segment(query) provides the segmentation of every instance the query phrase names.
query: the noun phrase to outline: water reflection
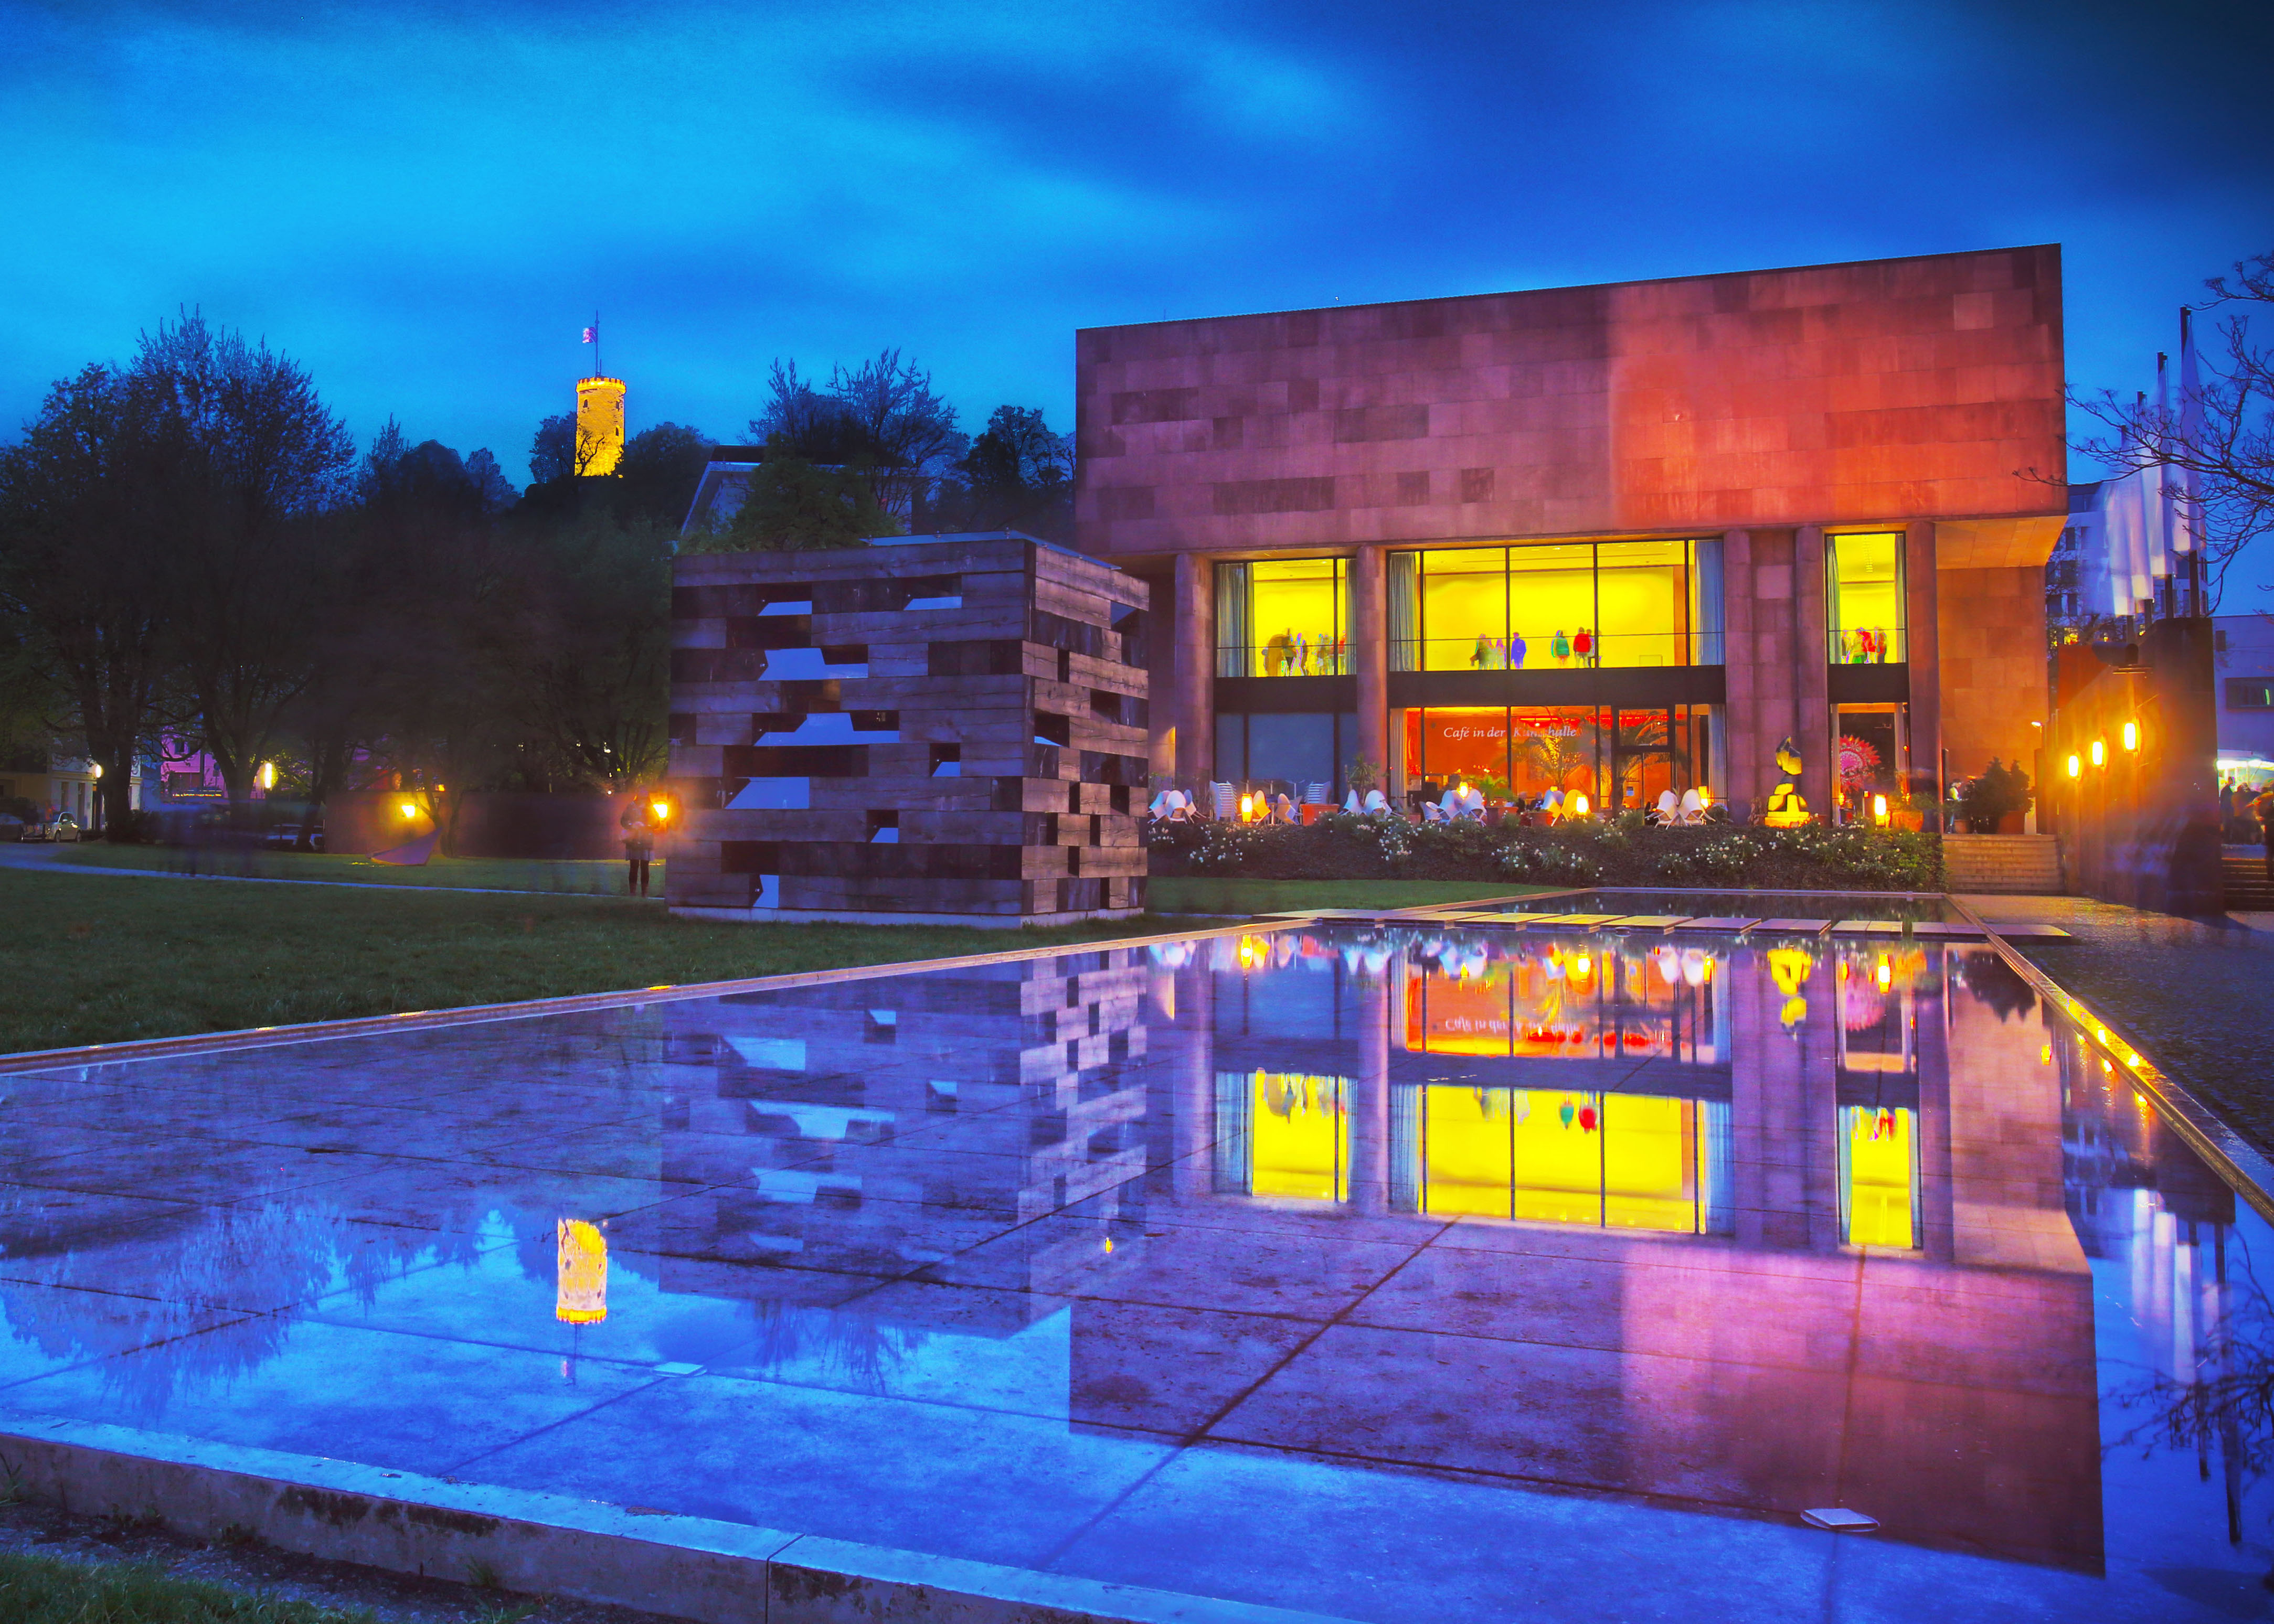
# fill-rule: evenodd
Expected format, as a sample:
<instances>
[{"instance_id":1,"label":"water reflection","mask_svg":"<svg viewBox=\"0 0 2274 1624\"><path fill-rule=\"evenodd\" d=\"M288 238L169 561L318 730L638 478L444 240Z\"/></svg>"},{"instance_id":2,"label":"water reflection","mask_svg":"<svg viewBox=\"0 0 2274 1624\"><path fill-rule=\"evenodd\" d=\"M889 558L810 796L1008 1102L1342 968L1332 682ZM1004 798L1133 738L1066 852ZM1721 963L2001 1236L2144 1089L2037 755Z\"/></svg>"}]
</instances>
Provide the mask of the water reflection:
<instances>
[{"instance_id":1,"label":"water reflection","mask_svg":"<svg viewBox=\"0 0 2274 1624\"><path fill-rule=\"evenodd\" d=\"M1462 1473L1462 1483L1532 1485L1782 1518L1827 1503L1868 1510L1893 1539L2097 1575L2107 1569L2103 1435L2210 1471L2239 1538L2274 1443L2274 1328L2232 1197L1988 949L1794 936L1694 942L1656 934L1472 931L1420 924L1261 933L354 1043L246 1052L209 1062L255 1125L352 1086L388 1093L395 1118L350 1129L330 1149L395 1161L235 1205L192 1203L123 1229L56 1229L56 1187L0 1189L9 1325L48 1370L98 1360L103 1396L178 1429L227 1417L235 1384L267 1364L292 1369L307 1304L359 1304L365 1325L564 1355L591 1370L659 1363L801 1390L1050 1419L1079 1435ZM2113 1352L2095 1314L2096 1273L2141 1330ZM17 1389L26 1407L81 1402L59 1376ZM434 1138L404 1154L406 1100L431 1105ZM516 1380L504 1365L438 1407ZM42 1287L102 1288L105 1312Z\"/></svg>"}]
</instances>

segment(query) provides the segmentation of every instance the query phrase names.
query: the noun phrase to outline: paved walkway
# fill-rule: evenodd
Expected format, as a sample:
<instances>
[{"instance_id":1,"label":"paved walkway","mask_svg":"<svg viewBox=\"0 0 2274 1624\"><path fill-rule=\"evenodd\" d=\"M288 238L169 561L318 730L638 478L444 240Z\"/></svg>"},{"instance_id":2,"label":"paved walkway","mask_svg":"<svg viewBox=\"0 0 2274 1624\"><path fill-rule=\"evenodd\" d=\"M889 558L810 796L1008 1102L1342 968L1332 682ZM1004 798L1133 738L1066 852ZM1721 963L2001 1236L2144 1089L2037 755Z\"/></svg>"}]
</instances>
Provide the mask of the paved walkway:
<instances>
[{"instance_id":1,"label":"paved walkway","mask_svg":"<svg viewBox=\"0 0 2274 1624\"><path fill-rule=\"evenodd\" d=\"M2081 897L1967 896L1961 898L1993 926L1999 919L2046 921L2071 931L2071 941L2015 945L2020 951L2105 1017L2112 1019L2166 1071L2209 1104L2263 1151L2274 1155L2274 914L2242 914L2203 921L2145 912Z\"/></svg>"}]
</instances>

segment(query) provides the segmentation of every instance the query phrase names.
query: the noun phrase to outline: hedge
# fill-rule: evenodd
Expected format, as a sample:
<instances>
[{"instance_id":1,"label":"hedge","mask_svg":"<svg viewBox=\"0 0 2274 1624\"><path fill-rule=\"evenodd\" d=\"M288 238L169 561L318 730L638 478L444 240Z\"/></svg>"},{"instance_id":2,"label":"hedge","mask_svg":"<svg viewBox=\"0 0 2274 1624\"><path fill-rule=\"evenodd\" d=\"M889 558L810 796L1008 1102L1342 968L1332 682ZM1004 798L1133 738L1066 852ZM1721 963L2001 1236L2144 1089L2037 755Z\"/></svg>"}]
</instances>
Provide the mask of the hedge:
<instances>
[{"instance_id":1,"label":"hedge","mask_svg":"<svg viewBox=\"0 0 2274 1624\"><path fill-rule=\"evenodd\" d=\"M1934 891L1944 890L1940 835L1856 827L1779 829L1732 825L1670 828L1645 826L1631 816L1615 823L1577 822L1541 828L1475 823L1422 824L1333 813L1307 826L1246 825L1223 822L1154 823L1148 832L1153 874L1294 879L1404 878L1566 885L1604 884Z\"/></svg>"}]
</instances>

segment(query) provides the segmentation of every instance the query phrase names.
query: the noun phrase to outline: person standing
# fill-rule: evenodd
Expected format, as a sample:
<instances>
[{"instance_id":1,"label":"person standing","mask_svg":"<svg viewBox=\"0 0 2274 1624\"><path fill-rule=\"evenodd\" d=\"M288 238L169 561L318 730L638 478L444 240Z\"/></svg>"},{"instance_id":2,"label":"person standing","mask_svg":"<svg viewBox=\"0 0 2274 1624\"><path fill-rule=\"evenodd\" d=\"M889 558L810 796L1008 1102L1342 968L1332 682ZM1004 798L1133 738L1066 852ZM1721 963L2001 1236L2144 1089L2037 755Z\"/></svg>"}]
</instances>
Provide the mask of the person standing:
<instances>
[{"instance_id":1,"label":"person standing","mask_svg":"<svg viewBox=\"0 0 2274 1624\"><path fill-rule=\"evenodd\" d=\"M2274 788L2270 788L2256 796L2248 805L2248 813L2260 822L2269 881L2274 881Z\"/></svg>"},{"instance_id":2,"label":"person standing","mask_svg":"<svg viewBox=\"0 0 2274 1624\"><path fill-rule=\"evenodd\" d=\"M627 894L644 898L648 895L650 867L653 853L653 822L645 793L633 794L620 818L628 867Z\"/></svg>"}]
</instances>

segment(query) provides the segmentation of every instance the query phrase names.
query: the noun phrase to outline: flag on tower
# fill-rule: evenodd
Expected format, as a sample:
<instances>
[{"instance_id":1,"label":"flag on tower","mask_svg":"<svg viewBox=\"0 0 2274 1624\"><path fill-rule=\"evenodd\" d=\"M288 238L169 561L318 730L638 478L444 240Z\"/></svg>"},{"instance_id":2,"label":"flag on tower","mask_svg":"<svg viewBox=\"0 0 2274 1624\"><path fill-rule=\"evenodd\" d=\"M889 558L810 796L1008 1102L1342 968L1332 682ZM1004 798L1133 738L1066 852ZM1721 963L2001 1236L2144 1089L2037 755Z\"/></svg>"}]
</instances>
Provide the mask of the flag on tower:
<instances>
[{"instance_id":1,"label":"flag on tower","mask_svg":"<svg viewBox=\"0 0 2274 1624\"><path fill-rule=\"evenodd\" d=\"M583 329L581 342L592 343L596 342L597 329L593 327L587 327Z\"/></svg>"}]
</instances>

